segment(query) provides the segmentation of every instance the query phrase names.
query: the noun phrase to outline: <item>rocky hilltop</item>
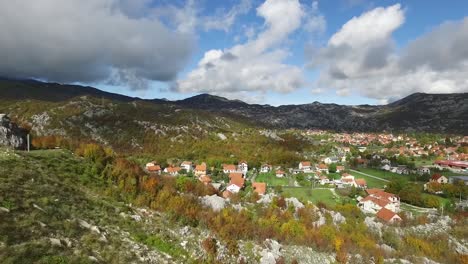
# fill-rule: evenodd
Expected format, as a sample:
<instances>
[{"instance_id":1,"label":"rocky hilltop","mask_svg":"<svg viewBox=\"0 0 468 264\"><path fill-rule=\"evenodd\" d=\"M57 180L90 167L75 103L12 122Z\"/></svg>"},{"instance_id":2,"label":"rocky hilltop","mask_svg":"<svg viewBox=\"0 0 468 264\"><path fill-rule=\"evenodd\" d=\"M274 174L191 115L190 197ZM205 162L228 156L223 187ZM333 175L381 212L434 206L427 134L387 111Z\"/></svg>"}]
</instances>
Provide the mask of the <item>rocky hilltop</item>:
<instances>
[{"instance_id":1,"label":"rocky hilltop","mask_svg":"<svg viewBox=\"0 0 468 264\"><path fill-rule=\"evenodd\" d=\"M0 114L0 146L11 147L17 149L25 149L27 144L26 139L27 132L23 129L18 127L15 123L12 123L9 117L5 114Z\"/></svg>"},{"instance_id":2,"label":"rocky hilltop","mask_svg":"<svg viewBox=\"0 0 468 264\"><path fill-rule=\"evenodd\" d=\"M352 106L314 102L309 104L273 106L268 105L250 104L237 100L230 100L222 97L205 94L198 95L184 100L174 101L159 99L148 100L120 95L106 92L90 87L83 87L75 85L66 85L28 80L0 79L0 100L6 100L10 102L23 102L27 100L44 101L43 105L54 103L62 103L78 97L86 96L96 99L106 99L114 102L127 103L139 102L152 105L162 111L172 111L176 110L188 112L197 110L213 116L234 118L239 121L267 128L275 128L326 129L340 131L361 131L428 132L468 134L468 93L446 94L432 94L416 93L388 105L358 105Z\"/></svg>"},{"instance_id":3,"label":"rocky hilltop","mask_svg":"<svg viewBox=\"0 0 468 264\"><path fill-rule=\"evenodd\" d=\"M410 132L417 131L445 133L455 133L468 134L468 93L448 94L432 94L416 93L388 105L358 105L354 106L331 104L325 104L317 102L300 105L284 105L276 107L268 105L249 104L242 102L205 94L200 95L176 102L177 104L196 109L202 109L208 111L240 116L247 118L265 126L276 128L328 129L340 131L399 131Z\"/></svg>"}]
</instances>

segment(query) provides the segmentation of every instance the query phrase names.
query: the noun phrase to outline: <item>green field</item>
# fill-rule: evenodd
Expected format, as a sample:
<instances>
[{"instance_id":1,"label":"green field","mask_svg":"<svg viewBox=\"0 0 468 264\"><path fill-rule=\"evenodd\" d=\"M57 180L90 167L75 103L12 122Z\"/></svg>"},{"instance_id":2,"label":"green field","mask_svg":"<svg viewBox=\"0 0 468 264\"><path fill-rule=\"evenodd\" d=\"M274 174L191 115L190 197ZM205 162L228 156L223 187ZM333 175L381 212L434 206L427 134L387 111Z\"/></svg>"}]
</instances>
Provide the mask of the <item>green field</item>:
<instances>
[{"instance_id":1,"label":"green field","mask_svg":"<svg viewBox=\"0 0 468 264\"><path fill-rule=\"evenodd\" d=\"M327 189L314 189L302 187L284 187L283 190L283 194L287 197L295 197L299 199L312 202L316 204L319 202L322 202L329 206L333 206L337 204L337 198L335 198L331 190Z\"/></svg>"},{"instance_id":2,"label":"green field","mask_svg":"<svg viewBox=\"0 0 468 264\"><path fill-rule=\"evenodd\" d=\"M368 188L384 188L384 187L387 183L387 182L370 177L367 176L359 173L353 172L350 173L354 176L355 176L355 179L361 178L365 179L367 184ZM368 174L373 175L373 174L368 173ZM379 177L376 175L375 175L375 176Z\"/></svg>"},{"instance_id":3,"label":"green field","mask_svg":"<svg viewBox=\"0 0 468 264\"><path fill-rule=\"evenodd\" d=\"M402 175L395 173L390 172L378 169L368 168L360 168L356 170L359 171L360 171L374 176L388 180L392 180L396 178L400 178L410 180L411 176L409 175Z\"/></svg>"},{"instance_id":4,"label":"green field","mask_svg":"<svg viewBox=\"0 0 468 264\"><path fill-rule=\"evenodd\" d=\"M257 175L255 179L256 182L263 182L267 183L268 186L289 186L290 184L291 179L290 178L286 176L282 178L278 178L274 173L261 173Z\"/></svg>"},{"instance_id":5,"label":"green field","mask_svg":"<svg viewBox=\"0 0 468 264\"><path fill-rule=\"evenodd\" d=\"M387 182L373 178L357 173L352 173L352 174L355 178L356 179L362 179L366 180L367 186L369 188L378 188L383 189L386 184L387 186Z\"/></svg>"},{"instance_id":6,"label":"green field","mask_svg":"<svg viewBox=\"0 0 468 264\"><path fill-rule=\"evenodd\" d=\"M420 158L415 158L414 162L415 162L416 167L430 165L432 165L435 160L435 157L426 159Z\"/></svg>"}]
</instances>

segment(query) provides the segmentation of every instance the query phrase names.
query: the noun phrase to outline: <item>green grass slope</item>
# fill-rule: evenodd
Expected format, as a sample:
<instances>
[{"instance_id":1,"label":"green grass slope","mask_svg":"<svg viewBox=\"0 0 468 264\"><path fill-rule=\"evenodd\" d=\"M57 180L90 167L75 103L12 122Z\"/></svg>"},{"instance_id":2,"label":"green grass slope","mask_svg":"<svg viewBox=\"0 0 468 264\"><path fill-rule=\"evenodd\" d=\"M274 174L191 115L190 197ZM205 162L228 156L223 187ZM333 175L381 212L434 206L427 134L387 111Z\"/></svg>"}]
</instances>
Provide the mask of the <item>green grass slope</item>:
<instances>
[{"instance_id":1,"label":"green grass slope","mask_svg":"<svg viewBox=\"0 0 468 264\"><path fill-rule=\"evenodd\" d=\"M136 221L129 216L139 214L134 209L103 193L105 182L87 171L87 162L64 151L40 151L16 154L0 150L0 208L0 263L149 263L189 263L187 251L179 245L180 241L170 231L171 224L158 215L147 216L144 221Z\"/></svg>"}]
</instances>

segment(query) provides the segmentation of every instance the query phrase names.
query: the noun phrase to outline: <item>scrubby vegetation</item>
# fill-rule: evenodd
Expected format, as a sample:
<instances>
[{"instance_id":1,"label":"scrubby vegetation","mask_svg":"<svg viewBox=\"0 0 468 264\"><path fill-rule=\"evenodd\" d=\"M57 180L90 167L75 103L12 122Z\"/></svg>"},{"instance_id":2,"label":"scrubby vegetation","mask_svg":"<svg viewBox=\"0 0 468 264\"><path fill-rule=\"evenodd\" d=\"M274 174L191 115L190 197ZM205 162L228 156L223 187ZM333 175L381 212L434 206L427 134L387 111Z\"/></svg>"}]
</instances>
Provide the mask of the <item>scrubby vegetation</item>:
<instances>
[{"instance_id":1,"label":"scrubby vegetation","mask_svg":"<svg viewBox=\"0 0 468 264\"><path fill-rule=\"evenodd\" d=\"M9 213L3 214L0 224L0 257L8 263L23 260L42 263L65 262L90 262L90 255L106 262L129 262L133 253L122 252L122 240L128 239L182 261L190 256L189 251L171 242L171 237L164 237L152 227L122 218L120 213L131 214L128 203L162 212L168 221L158 227L163 230L167 222L210 231L213 239L204 241L201 245L207 253L205 261L214 261L213 256L216 252L216 239L225 244L230 256L240 255L239 241L252 241L258 244L270 237L284 244L303 245L321 251L336 253L336 260L343 263L356 254L360 255L364 262L382 259L389 255L377 245L385 242L398 249L397 257L418 256L427 256L435 260L448 263L459 263L463 258L450 249L448 234L422 237L416 233L388 233L381 237L370 230L364 222L365 217L356 206L349 203L328 208L341 213L347 220L336 224L329 213L325 213L325 222L320 225L314 224L322 215L314 205L306 203L305 207L296 209L281 196L273 198L272 202L266 206L252 202L259 198L248 194L237 198L245 209L239 210L229 207L217 212L202 206L197 197L216 193L212 189L190 178L182 177L176 178L146 175L138 164L117 156L110 150L94 144L85 144L78 147L75 151L81 158L61 150L20 153L18 157L1 159L0 181L0 206L8 209ZM458 235L466 233L466 218L459 218L455 223L454 230ZM53 242L44 238L55 238L65 245L69 241L79 249L73 250L64 246L50 246ZM98 232L90 232L80 220L99 226ZM126 238L110 235L112 229L122 230ZM438 243L426 243L433 240Z\"/></svg>"}]
</instances>

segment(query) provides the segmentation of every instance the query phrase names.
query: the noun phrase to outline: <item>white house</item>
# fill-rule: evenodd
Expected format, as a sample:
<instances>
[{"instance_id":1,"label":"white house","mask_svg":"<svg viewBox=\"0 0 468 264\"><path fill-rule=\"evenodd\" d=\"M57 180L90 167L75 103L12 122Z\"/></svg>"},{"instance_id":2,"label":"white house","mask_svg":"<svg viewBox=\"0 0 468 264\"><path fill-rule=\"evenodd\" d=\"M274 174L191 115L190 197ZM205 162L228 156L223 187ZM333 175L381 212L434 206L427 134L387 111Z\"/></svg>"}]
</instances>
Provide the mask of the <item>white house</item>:
<instances>
[{"instance_id":1,"label":"white house","mask_svg":"<svg viewBox=\"0 0 468 264\"><path fill-rule=\"evenodd\" d=\"M390 171L391 170L391 166L388 164L386 164L382 166L381 169L386 171Z\"/></svg>"},{"instance_id":2,"label":"white house","mask_svg":"<svg viewBox=\"0 0 468 264\"><path fill-rule=\"evenodd\" d=\"M226 189L228 191L232 193L237 193L243 188L245 183L245 179L243 177L242 173L230 173L229 175L230 181Z\"/></svg>"},{"instance_id":3,"label":"white house","mask_svg":"<svg viewBox=\"0 0 468 264\"><path fill-rule=\"evenodd\" d=\"M277 177L281 178L285 176L285 172L281 170L277 170L276 173L276 177Z\"/></svg>"},{"instance_id":4,"label":"white house","mask_svg":"<svg viewBox=\"0 0 468 264\"><path fill-rule=\"evenodd\" d=\"M433 176L432 174L432 178L431 176L430 182L436 182L441 184L445 184L449 182L447 177L444 176L440 174L434 174Z\"/></svg>"},{"instance_id":5,"label":"white house","mask_svg":"<svg viewBox=\"0 0 468 264\"><path fill-rule=\"evenodd\" d=\"M246 161L242 161L240 162L239 162L238 166L238 170L244 173L245 176L248 171L248 165Z\"/></svg>"},{"instance_id":6,"label":"white house","mask_svg":"<svg viewBox=\"0 0 468 264\"><path fill-rule=\"evenodd\" d=\"M192 171L193 167L193 163L190 161L185 161L181 163L181 168L187 171L188 172Z\"/></svg>"},{"instance_id":7,"label":"white house","mask_svg":"<svg viewBox=\"0 0 468 264\"><path fill-rule=\"evenodd\" d=\"M263 164L260 169L260 172L263 173L267 173L271 171L272 170L272 166L268 164Z\"/></svg>"},{"instance_id":8,"label":"white house","mask_svg":"<svg viewBox=\"0 0 468 264\"><path fill-rule=\"evenodd\" d=\"M422 166L424 167L419 167L417 170L417 171L419 175L426 174L430 174L431 172L429 167L427 166Z\"/></svg>"},{"instance_id":9,"label":"white house","mask_svg":"<svg viewBox=\"0 0 468 264\"><path fill-rule=\"evenodd\" d=\"M406 167L407 166L402 165L398 166L395 172L398 174L405 175L409 174L410 172L410 170Z\"/></svg>"},{"instance_id":10,"label":"white house","mask_svg":"<svg viewBox=\"0 0 468 264\"><path fill-rule=\"evenodd\" d=\"M146 164L146 170L150 173L152 173L161 174L161 170L162 172L160 165L159 165L154 161L152 162L150 162Z\"/></svg>"},{"instance_id":11,"label":"white house","mask_svg":"<svg viewBox=\"0 0 468 264\"><path fill-rule=\"evenodd\" d=\"M298 168L304 172L310 172L312 171L312 167L310 162L308 161L302 161L301 163L300 161Z\"/></svg>"},{"instance_id":12,"label":"white house","mask_svg":"<svg viewBox=\"0 0 468 264\"><path fill-rule=\"evenodd\" d=\"M369 195L361 200L359 201L358 205L361 210L365 212L371 213L375 213L379 211L383 208L385 208L391 211L396 213L400 211L400 199L396 195L389 193L385 192L380 189L367 189L366 191Z\"/></svg>"},{"instance_id":13,"label":"white house","mask_svg":"<svg viewBox=\"0 0 468 264\"><path fill-rule=\"evenodd\" d=\"M340 160L336 157L325 157L327 158L323 159L323 162L326 164L338 163L339 161Z\"/></svg>"},{"instance_id":14,"label":"white house","mask_svg":"<svg viewBox=\"0 0 468 264\"><path fill-rule=\"evenodd\" d=\"M179 167L168 167L164 169L164 172L172 176L177 176L179 172L182 169Z\"/></svg>"},{"instance_id":15,"label":"white house","mask_svg":"<svg viewBox=\"0 0 468 264\"><path fill-rule=\"evenodd\" d=\"M341 181L343 185L348 186L352 186L357 187L357 185L355 181L355 177L352 175L345 173L344 173L341 178Z\"/></svg>"},{"instance_id":16,"label":"white house","mask_svg":"<svg viewBox=\"0 0 468 264\"><path fill-rule=\"evenodd\" d=\"M324 176L320 176L319 181L321 185L329 184L330 182L331 181L327 178L329 177Z\"/></svg>"},{"instance_id":17,"label":"white house","mask_svg":"<svg viewBox=\"0 0 468 264\"><path fill-rule=\"evenodd\" d=\"M318 165L317 164L316 169L317 171L328 174L329 173L328 166L326 164L322 163Z\"/></svg>"}]
</instances>

